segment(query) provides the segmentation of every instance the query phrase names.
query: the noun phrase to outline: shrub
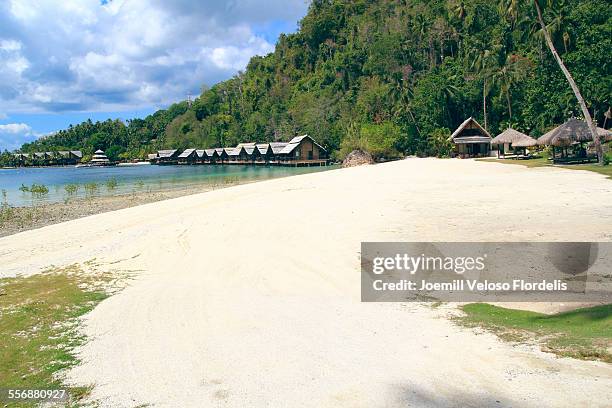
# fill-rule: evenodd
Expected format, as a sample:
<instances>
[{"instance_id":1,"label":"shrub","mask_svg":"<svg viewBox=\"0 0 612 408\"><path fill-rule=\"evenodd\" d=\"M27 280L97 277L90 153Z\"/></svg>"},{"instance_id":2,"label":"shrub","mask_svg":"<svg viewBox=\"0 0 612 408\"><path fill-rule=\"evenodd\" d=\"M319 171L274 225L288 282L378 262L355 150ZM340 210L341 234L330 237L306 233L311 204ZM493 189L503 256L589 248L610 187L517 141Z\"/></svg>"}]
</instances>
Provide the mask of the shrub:
<instances>
[{"instance_id":1,"label":"shrub","mask_svg":"<svg viewBox=\"0 0 612 408\"><path fill-rule=\"evenodd\" d=\"M77 184L66 184L64 188L67 194L71 196L75 194L78 190L79 189L79 185Z\"/></svg>"},{"instance_id":2,"label":"shrub","mask_svg":"<svg viewBox=\"0 0 612 408\"><path fill-rule=\"evenodd\" d=\"M117 187L118 183L116 179L114 178L110 178L112 179L107 180L106 185L108 190L111 191L115 189Z\"/></svg>"},{"instance_id":3,"label":"shrub","mask_svg":"<svg viewBox=\"0 0 612 408\"><path fill-rule=\"evenodd\" d=\"M400 128L391 122L384 122L380 124L372 124L352 125L348 128L346 137L341 141L340 156L343 160L350 153L355 150L360 150L370 153L375 160L394 158L399 157L400 154L395 147L395 143L401 136Z\"/></svg>"},{"instance_id":4,"label":"shrub","mask_svg":"<svg viewBox=\"0 0 612 408\"><path fill-rule=\"evenodd\" d=\"M87 195L91 196L95 194L98 189L98 187L97 183L93 182L92 182L84 185L85 191Z\"/></svg>"},{"instance_id":5,"label":"shrub","mask_svg":"<svg viewBox=\"0 0 612 408\"><path fill-rule=\"evenodd\" d=\"M452 143L448 140L451 134L450 130L447 128L436 128L429 134L427 139L429 154L433 156L440 157L448 157L452 149Z\"/></svg>"},{"instance_id":6,"label":"shrub","mask_svg":"<svg viewBox=\"0 0 612 408\"><path fill-rule=\"evenodd\" d=\"M48 194L49 190L48 187L43 184L38 184L34 183L30 188L30 191L33 195L40 196Z\"/></svg>"}]
</instances>

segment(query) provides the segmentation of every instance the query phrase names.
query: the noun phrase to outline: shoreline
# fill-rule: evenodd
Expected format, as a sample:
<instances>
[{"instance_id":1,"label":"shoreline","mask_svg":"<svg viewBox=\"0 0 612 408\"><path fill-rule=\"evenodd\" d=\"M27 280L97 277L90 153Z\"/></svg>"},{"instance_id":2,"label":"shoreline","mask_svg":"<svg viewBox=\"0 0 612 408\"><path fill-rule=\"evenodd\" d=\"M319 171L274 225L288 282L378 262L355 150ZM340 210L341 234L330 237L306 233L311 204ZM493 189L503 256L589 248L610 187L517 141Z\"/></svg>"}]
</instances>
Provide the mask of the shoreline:
<instances>
[{"instance_id":1,"label":"shoreline","mask_svg":"<svg viewBox=\"0 0 612 408\"><path fill-rule=\"evenodd\" d=\"M31 206L17 206L2 210L0 218L0 237L8 236L22 232L107 212L129 208L151 203L210 191L235 185L250 183L254 181L245 181L244 183L234 182L221 186L207 184L142 191L112 195L96 196L85 198L73 198L63 202L42 203Z\"/></svg>"}]
</instances>

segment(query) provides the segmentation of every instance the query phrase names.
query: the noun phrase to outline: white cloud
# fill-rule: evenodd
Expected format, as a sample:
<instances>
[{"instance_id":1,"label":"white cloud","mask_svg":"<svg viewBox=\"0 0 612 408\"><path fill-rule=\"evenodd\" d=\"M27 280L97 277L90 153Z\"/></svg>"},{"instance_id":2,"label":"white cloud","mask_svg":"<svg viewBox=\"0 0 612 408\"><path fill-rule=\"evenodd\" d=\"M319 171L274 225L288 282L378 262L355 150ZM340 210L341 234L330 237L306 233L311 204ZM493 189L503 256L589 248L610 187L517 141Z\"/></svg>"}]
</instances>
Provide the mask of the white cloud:
<instances>
[{"instance_id":1,"label":"white cloud","mask_svg":"<svg viewBox=\"0 0 612 408\"><path fill-rule=\"evenodd\" d=\"M37 112L138 109L150 106L158 106L182 99L190 92L197 92L204 83L209 85L229 77L245 66L253 55L270 53L274 46L254 29L281 21L297 21L305 12L307 4L304 0L270 0L266 2L247 0L193 2L189 0L115 0L103 5L99 0L11 0L0 4L0 112Z\"/></svg>"},{"instance_id":2,"label":"white cloud","mask_svg":"<svg viewBox=\"0 0 612 408\"><path fill-rule=\"evenodd\" d=\"M43 135L36 134L28 124L22 123L10 123L8 124L0 124L0 145L9 150L13 150L19 148L24 143L32 141Z\"/></svg>"},{"instance_id":3,"label":"white cloud","mask_svg":"<svg viewBox=\"0 0 612 408\"><path fill-rule=\"evenodd\" d=\"M0 51L4 51L9 52L14 51L18 51L20 50L22 46L20 42L18 41L12 40L8 39L10 40L0 40Z\"/></svg>"},{"instance_id":4,"label":"white cloud","mask_svg":"<svg viewBox=\"0 0 612 408\"><path fill-rule=\"evenodd\" d=\"M24 123L11 123L7 124L1 124L0 127L0 133L12 133L10 134L24 133L31 132L31 129L32 130L30 126Z\"/></svg>"}]
</instances>

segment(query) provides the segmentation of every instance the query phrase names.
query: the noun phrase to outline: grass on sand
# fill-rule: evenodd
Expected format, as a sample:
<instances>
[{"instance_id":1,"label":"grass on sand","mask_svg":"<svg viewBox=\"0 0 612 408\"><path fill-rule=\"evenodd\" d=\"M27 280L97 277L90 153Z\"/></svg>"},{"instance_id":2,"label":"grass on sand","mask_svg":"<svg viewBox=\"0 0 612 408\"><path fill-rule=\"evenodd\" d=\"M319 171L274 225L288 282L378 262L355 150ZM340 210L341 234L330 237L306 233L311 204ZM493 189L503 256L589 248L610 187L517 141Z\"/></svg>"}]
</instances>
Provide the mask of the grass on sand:
<instances>
[{"instance_id":1,"label":"grass on sand","mask_svg":"<svg viewBox=\"0 0 612 408\"><path fill-rule=\"evenodd\" d=\"M477 159L480 161L487 161L506 164L522 165L530 168L537 167L552 167L573 170L583 170L595 172L606 176L612 179L612 165L601 166L597 164L581 164L553 165L545 158L538 158L526 160L500 159L492 159L489 158L485 159Z\"/></svg>"},{"instance_id":2,"label":"grass on sand","mask_svg":"<svg viewBox=\"0 0 612 408\"><path fill-rule=\"evenodd\" d=\"M460 323L469 327L482 327L496 333L500 338L510 341L523 341L534 337L542 346L543 350L564 356L590 360L598 359L607 362L612 362L612 304L574 310L553 315L549 315L528 311L509 309L481 303L463 305L464 316L458 318Z\"/></svg>"},{"instance_id":3,"label":"grass on sand","mask_svg":"<svg viewBox=\"0 0 612 408\"><path fill-rule=\"evenodd\" d=\"M72 351L86 340L78 331L78 318L91 310L100 302L108 296L101 283L105 276L84 275L77 265L65 268L57 269L33 276L0 279L0 332L2 336L0 343L0 383L2 387L25 389L48 389L65 388L57 375L58 371L68 368L78 363ZM71 400L69 406L77 404L79 400L88 393L88 387L70 388ZM31 406L25 403L11 406Z\"/></svg>"}]
</instances>

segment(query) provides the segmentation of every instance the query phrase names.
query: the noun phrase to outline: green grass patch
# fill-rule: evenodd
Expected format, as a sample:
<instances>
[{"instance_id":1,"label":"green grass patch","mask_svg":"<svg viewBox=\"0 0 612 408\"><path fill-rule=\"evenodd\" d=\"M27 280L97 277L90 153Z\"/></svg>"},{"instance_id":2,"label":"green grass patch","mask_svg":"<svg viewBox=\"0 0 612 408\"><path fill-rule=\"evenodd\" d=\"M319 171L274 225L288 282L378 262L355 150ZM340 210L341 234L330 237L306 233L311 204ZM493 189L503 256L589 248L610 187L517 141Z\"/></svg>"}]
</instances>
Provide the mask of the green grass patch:
<instances>
[{"instance_id":1,"label":"green grass patch","mask_svg":"<svg viewBox=\"0 0 612 408\"><path fill-rule=\"evenodd\" d=\"M0 384L4 387L27 389L39 389L66 388L56 376L57 372L79 363L72 351L78 346L84 343L86 339L78 331L78 317L90 311L100 302L109 296L103 288L104 276L84 275L77 265L28 277L6 278L0 279L0 331L2 338L0 345ZM71 387L69 391L72 397L72 407L90 391L88 387ZM32 406L27 404L10 406Z\"/></svg>"},{"instance_id":2,"label":"green grass patch","mask_svg":"<svg viewBox=\"0 0 612 408\"><path fill-rule=\"evenodd\" d=\"M552 352L558 355L590 360L598 359L607 362L612 362L612 304L574 310L553 315L549 315L528 311L509 309L481 303L463 305L464 316L457 318L460 323L469 327L482 327L496 333L500 338L510 341L525 341L529 339L534 339L542 345L543 350Z\"/></svg>"},{"instance_id":3,"label":"green grass patch","mask_svg":"<svg viewBox=\"0 0 612 408\"><path fill-rule=\"evenodd\" d=\"M548 159L544 158L539 158L524 160L502 159L490 159L476 159L479 161L495 162L505 164L522 165L530 168L539 167L552 167L571 170L582 170L589 171L604 175L612 179L612 165L607 165L603 166L596 164L579 164L557 165L552 165Z\"/></svg>"}]
</instances>

